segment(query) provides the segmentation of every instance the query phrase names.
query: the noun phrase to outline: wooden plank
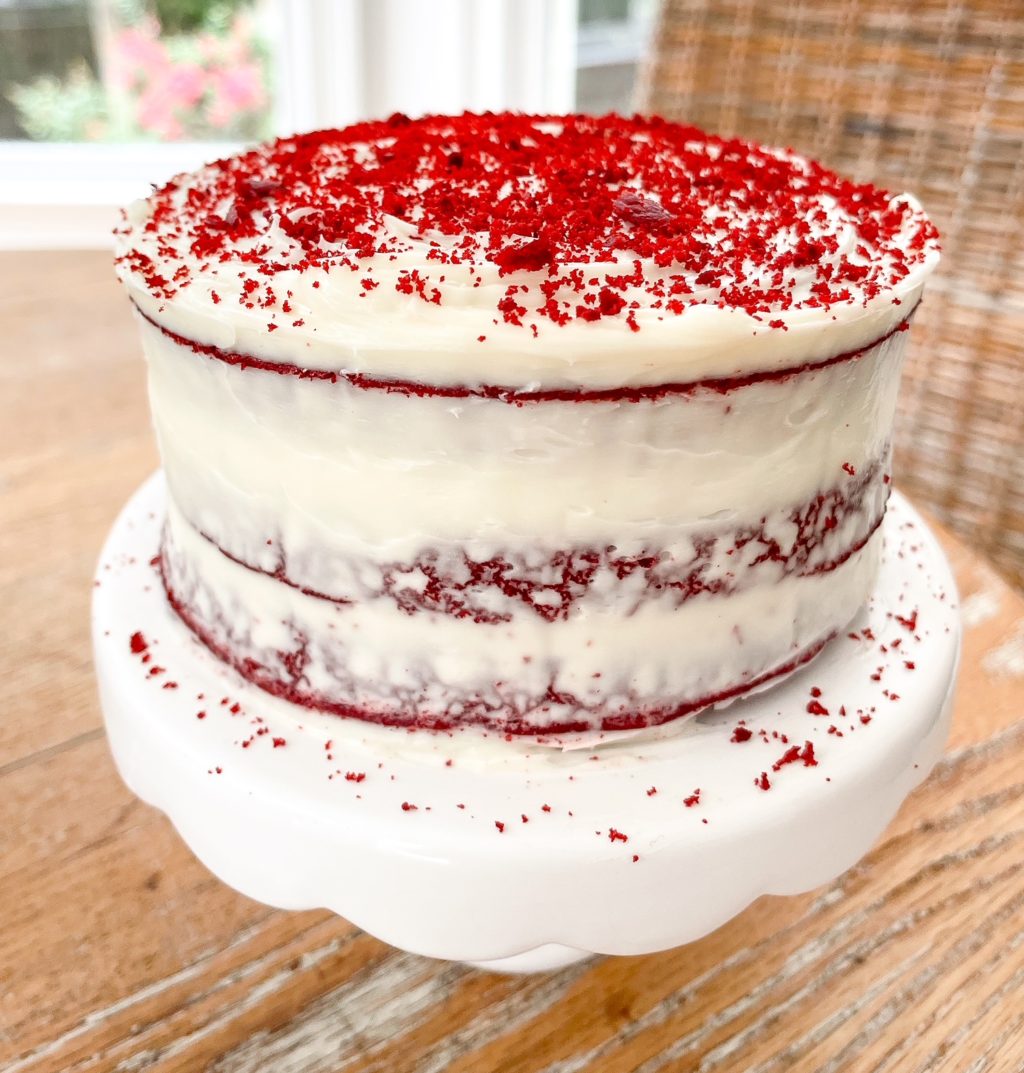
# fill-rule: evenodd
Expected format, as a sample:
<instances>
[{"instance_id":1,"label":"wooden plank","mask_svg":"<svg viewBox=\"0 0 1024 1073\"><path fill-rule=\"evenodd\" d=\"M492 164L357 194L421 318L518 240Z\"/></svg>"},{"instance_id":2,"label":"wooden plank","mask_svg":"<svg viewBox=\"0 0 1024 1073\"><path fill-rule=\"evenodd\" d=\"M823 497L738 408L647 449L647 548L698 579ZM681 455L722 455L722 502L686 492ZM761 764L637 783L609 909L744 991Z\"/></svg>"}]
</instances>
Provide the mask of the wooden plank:
<instances>
[{"instance_id":1,"label":"wooden plank","mask_svg":"<svg viewBox=\"0 0 1024 1073\"><path fill-rule=\"evenodd\" d=\"M91 571L103 536L120 504L155 463L133 326L103 254L0 256L0 311L6 328L0 367L0 577L5 595L0 616L4 717L0 730L0 1067L11 1073L215 1070L219 1073L367 1071L622 1071L931 1070L942 1066L1010 1073L1024 1064L1024 690L1024 601L963 545L943 536L960 584L966 629L962 680L949 753L935 775L911 798L872 855L834 884L802 897L762 899L718 932L682 950L642 958L602 959L546 977L501 978L392 951L328 913L277 913L218 884L190 855L162 816L133 799L116 778L103 738L90 669L87 615Z\"/></svg>"}]
</instances>

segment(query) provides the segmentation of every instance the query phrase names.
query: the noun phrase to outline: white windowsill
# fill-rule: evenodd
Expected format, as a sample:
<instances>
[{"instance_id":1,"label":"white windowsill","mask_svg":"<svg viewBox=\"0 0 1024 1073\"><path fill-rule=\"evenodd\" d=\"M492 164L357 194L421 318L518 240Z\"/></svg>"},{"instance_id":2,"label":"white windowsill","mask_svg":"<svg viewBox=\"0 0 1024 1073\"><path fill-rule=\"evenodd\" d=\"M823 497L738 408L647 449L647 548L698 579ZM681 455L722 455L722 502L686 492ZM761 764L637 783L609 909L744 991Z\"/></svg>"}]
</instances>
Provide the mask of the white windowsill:
<instances>
[{"instance_id":1,"label":"white windowsill","mask_svg":"<svg viewBox=\"0 0 1024 1073\"><path fill-rule=\"evenodd\" d=\"M119 207L149 193L152 184L237 150L235 143L136 143L132 144L48 143L0 141L0 249L105 247L110 244L110 231L116 221Z\"/></svg>"}]
</instances>

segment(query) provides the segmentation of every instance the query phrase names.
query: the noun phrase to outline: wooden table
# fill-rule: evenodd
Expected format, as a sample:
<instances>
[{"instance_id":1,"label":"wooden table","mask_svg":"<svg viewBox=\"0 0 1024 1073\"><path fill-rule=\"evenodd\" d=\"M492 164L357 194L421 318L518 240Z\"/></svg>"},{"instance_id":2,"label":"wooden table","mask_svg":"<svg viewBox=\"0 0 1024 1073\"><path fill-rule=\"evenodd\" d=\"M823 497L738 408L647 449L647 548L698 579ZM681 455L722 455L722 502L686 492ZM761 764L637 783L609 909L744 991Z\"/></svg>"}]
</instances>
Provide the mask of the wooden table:
<instances>
[{"instance_id":1,"label":"wooden table","mask_svg":"<svg viewBox=\"0 0 1024 1073\"><path fill-rule=\"evenodd\" d=\"M0 725L0 1066L8 1072L138 1070L297 1073L320 1071L583 1071L956 1070L1021 1072L1024 1060L1024 602L956 540L944 538L961 586L966 632L960 698L947 757L865 861L828 888L790 899L765 898L700 943L667 954L597 961L547 977L504 978L396 952L325 912L283 913L249 901L212 878L181 843L163 816L134 799L117 778L105 743L91 671L88 626L91 572L104 534L120 505L157 462L146 413L143 370L129 313L103 253L0 256L1 382L0 554L3 715Z\"/></svg>"}]
</instances>

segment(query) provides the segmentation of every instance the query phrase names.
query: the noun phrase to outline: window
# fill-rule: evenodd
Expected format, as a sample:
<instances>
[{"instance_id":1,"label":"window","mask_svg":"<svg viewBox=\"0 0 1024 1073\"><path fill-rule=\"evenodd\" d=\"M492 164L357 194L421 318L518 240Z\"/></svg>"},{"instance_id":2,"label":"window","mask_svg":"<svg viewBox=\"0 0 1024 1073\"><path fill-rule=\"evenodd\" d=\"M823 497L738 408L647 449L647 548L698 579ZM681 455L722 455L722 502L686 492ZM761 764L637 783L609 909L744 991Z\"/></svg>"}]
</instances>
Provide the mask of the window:
<instances>
[{"instance_id":1,"label":"window","mask_svg":"<svg viewBox=\"0 0 1024 1073\"><path fill-rule=\"evenodd\" d=\"M268 135L349 122L398 110L411 112L514 108L536 111L630 111L633 83L657 0L331 0L0 0L0 247L105 245L118 206L149 191L149 184Z\"/></svg>"},{"instance_id":2,"label":"window","mask_svg":"<svg viewBox=\"0 0 1024 1073\"><path fill-rule=\"evenodd\" d=\"M89 3L78 0L37 0L31 3L6 3L0 6L0 131L2 137L63 142L230 141L259 139L271 134L271 60L265 7L252 0L101 0Z\"/></svg>"},{"instance_id":3,"label":"window","mask_svg":"<svg viewBox=\"0 0 1024 1073\"><path fill-rule=\"evenodd\" d=\"M580 111L598 113L613 111L628 113L635 109L635 89L641 61L647 46L657 8L657 0L579 0L576 88L576 106Z\"/></svg>"}]
</instances>

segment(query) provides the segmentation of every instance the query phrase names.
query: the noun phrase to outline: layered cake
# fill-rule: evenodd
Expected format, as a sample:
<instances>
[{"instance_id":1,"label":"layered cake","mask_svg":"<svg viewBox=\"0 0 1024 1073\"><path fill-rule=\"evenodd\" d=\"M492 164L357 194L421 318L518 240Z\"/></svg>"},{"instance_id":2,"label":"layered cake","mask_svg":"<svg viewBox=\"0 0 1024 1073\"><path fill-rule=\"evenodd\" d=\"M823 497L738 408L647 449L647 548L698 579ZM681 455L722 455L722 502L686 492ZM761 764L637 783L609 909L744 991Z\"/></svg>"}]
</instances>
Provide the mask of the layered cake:
<instances>
[{"instance_id":1,"label":"layered cake","mask_svg":"<svg viewBox=\"0 0 1024 1073\"><path fill-rule=\"evenodd\" d=\"M914 199L849 181L802 157L651 118L491 115L391 119L282 139L178 177L129 209L118 233L117 269L136 308L148 363L151 406L170 494L159 569L171 605L200 642L251 682L290 702L346 717L429 729L478 724L515 734L634 728L661 723L764 686L812 659L862 606L874 581L889 486L890 436L906 331L938 254L937 233Z\"/></svg>"}]
</instances>

